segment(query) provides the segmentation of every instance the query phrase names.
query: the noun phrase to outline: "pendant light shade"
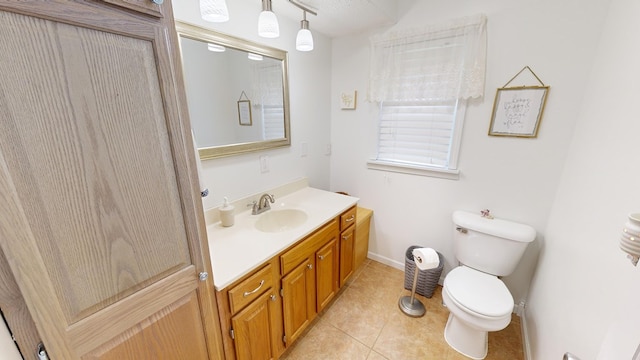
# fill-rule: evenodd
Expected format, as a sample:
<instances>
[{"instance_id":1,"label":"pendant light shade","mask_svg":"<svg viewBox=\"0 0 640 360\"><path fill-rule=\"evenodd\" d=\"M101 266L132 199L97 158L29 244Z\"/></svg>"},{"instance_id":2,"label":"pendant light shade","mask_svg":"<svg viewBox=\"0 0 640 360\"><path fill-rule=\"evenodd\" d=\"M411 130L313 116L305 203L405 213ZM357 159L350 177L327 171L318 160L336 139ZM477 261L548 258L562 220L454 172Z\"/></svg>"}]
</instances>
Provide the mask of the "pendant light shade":
<instances>
[{"instance_id":1,"label":"pendant light shade","mask_svg":"<svg viewBox=\"0 0 640 360\"><path fill-rule=\"evenodd\" d=\"M296 50L300 51L304 51L304 52L313 50L314 48L313 36L309 29L309 23L306 19L306 11L304 14L304 18L301 22L301 28L298 33L296 39Z\"/></svg>"},{"instance_id":2,"label":"pendant light shade","mask_svg":"<svg viewBox=\"0 0 640 360\"><path fill-rule=\"evenodd\" d=\"M214 22L225 22L229 20L229 15L227 6L225 0L200 0L200 6L201 16L205 21Z\"/></svg>"},{"instance_id":3,"label":"pendant light shade","mask_svg":"<svg viewBox=\"0 0 640 360\"><path fill-rule=\"evenodd\" d=\"M275 38L279 37L279 25L276 16L272 11L271 6L271 0L262 0L262 11L259 16L258 25L258 32L259 36L267 38Z\"/></svg>"}]
</instances>

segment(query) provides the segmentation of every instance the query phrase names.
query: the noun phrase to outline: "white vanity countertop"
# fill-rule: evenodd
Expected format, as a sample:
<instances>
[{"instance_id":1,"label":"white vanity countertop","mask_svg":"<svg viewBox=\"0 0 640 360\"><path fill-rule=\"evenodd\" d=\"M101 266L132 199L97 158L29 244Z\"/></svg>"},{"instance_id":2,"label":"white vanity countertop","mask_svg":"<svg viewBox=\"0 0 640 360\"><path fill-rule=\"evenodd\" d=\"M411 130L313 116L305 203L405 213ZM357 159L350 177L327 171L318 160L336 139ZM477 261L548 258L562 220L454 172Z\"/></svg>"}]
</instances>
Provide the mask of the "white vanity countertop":
<instances>
[{"instance_id":1,"label":"white vanity countertop","mask_svg":"<svg viewBox=\"0 0 640 360\"><path fill-rule=\"evenodd\" d=\"M271 205L271 210L259 215L251 215L251 209L235 214L235 224L230 227L224 227L218 222L208 225L207 232L211 259L213 270L214 285L217 290L222 290L235 281L247 274L291 245L300 240L357 203L358 198L339 194L309 187L307 187L276 199L275 203ZM297 209L305 211L308 217L305 223L292 229L280 232L272 233L261 232L255 228L255 223L260 216L277 209Z\"/></svg>"}]
</instances>

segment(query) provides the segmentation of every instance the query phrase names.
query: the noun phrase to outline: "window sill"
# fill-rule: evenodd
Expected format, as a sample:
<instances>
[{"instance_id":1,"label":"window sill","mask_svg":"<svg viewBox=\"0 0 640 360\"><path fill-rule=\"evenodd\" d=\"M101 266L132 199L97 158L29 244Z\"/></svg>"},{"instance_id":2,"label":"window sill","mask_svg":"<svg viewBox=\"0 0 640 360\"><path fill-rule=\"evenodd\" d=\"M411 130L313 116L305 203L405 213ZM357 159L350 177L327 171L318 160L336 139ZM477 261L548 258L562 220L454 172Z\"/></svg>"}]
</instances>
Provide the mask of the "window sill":
<instances>
[{"instance_id":1,"label":"window sill","mask_svg":"<svg viewBox=\"0 0 640 360\"><path fill-rule=\"evenodd\" d=\"M434 177L455 180L459 180L459 170L452 170L433 167L421 166L415 166L377 160L369 160L367 163L367 168L375 170L394 172L409 174L414 175Z\"/></svg>"}]
</instances>

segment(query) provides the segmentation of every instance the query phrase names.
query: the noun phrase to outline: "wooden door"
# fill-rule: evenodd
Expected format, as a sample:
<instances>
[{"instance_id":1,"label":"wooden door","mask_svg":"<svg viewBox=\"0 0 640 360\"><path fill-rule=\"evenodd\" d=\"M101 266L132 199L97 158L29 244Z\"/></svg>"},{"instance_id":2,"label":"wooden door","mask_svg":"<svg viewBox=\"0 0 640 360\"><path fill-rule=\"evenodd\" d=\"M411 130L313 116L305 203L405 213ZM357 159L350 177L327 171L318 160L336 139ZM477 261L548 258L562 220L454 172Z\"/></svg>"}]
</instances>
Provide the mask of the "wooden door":
<instances>
[{"instance_id":1,"label":"wooden door","mask_svg":"<svg viewBox=\"0 0 640 360\"><path fill-rule=\"evenodd\" d=\"M199 273L211 272L206 233L195 173L195 158L191 141L170 2L165 0L160 19L93 1L50 0L0 3L0 168L0 245L39 333L52 359L193 359L222 358L212 277L199 282Z\"/></svg>"},{"instance_id":2,"label":"wooden door","mask_svg":"<svg viewBox=\"0 0 640 360\"><path fill-rule=\"evenodd\" d=\"M316 283L317 311L319 312L324 309L337 293L339 288L339 266L338 247L337 239L334 238L319 250L316 254Z\"/></svg>"},{"instance_id":3,"label":"wooden door","mask_svg":"<svg viewBox=\"0 0 640 360\"><path fill-rule=\"evenodd\" d=\"M340 244L340 286L342 287L353 273L354 269L355 251L354 253L355 245L355 225L351 225L351 226L341 233Z\"/></svg>"},{"instance_id":4,"label":"wooden door","mask_svg":"<svg viewBox=\"0 0 640 360\"><path fill-rule=\"evenodd\" d=\"M282 279L283 297L283 306L284 328L287 344L291 344L300 336L302 332L316 316L315 275L313 259L307 259L298 266Z\"/></svg>"},{"instance_id":5,"label":"wooden door","mask_svg":"<svg viewBox=\"0 0 640 360\"><path fill-rule=\"evenodd\" d=\"M236 356L237 360L264 360L275 359L274 350L272 346L272 322L276 296L271 289L269 290L232 318L232 325L234 332L234 337Z\"/></svg>"}]
</instances>

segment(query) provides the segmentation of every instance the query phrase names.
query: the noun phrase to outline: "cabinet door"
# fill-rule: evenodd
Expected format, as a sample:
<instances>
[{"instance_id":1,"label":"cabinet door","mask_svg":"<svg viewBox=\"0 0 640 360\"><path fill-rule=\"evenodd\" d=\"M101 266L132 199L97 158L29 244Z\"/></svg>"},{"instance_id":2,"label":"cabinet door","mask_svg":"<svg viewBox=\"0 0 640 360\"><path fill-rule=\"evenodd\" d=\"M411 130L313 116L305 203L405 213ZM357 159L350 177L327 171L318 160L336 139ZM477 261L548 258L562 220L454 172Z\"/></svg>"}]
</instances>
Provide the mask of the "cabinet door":
<instances>
[{"instance_id":1,"label":"cabinet door","mask_svg":"<svg viewBox=\"0 0 640 360\"><path fill-rule=\"evenodd\" d=\"M316 313L315 288L315 276L314 263L313 259L307 259L298 266L282 279L283 299L284 327L287 344L292 344L315 317Z\"/></svg>"},{"instance_id":2,"label":"cabinet door","mask_svg":"<svg viewBox=\"0 0 640 360\"><path fill-rule=\"evenodd\" d=\"M340 286L342 287L348 279L353 274L354 268L354 258L355 254L354 250L355 242L355 227L356 226L352 225L341 233L340 240Z\"/></svg>"},{"instance_id":3,"label":"cabinet door","mask_svg":"<svg viewBox=\"0 0 640 360\"><path fill-rule=\"evenodd\" d=\"M1 2L0 10L0 182L0 244L26 304L52 359L206 359L221 356L211 277L199 282L198 274L211 269L195 169L195 161L184 103L175 36L170 1L164 1L164 19L145 18L96 1L47 1Z\"/></svg>"},{"instance_id":4,"label":"cabinet door","mask_svg":"<svg viewBox=\"0 0 640 360\"><path fill-rule=\"evenodd\" d=\"M320 312L333 298L336 294L339 288L339 269L338 244L337 239L334 238L316 253L316 267L317 311Z\"/></svg>"},{"instance_id":5,"label":"cabinet door","mask_svg":"<svg viewBox=\"0 0 640 360\"><path fill-rule=\"evenodd\" d=\"M237 360L266 360L275 358L274 351L272 344L272 321L277 299L273 291L268 291L231 319L234 333L236 356Z\"/></svg>"}]
</instances>

